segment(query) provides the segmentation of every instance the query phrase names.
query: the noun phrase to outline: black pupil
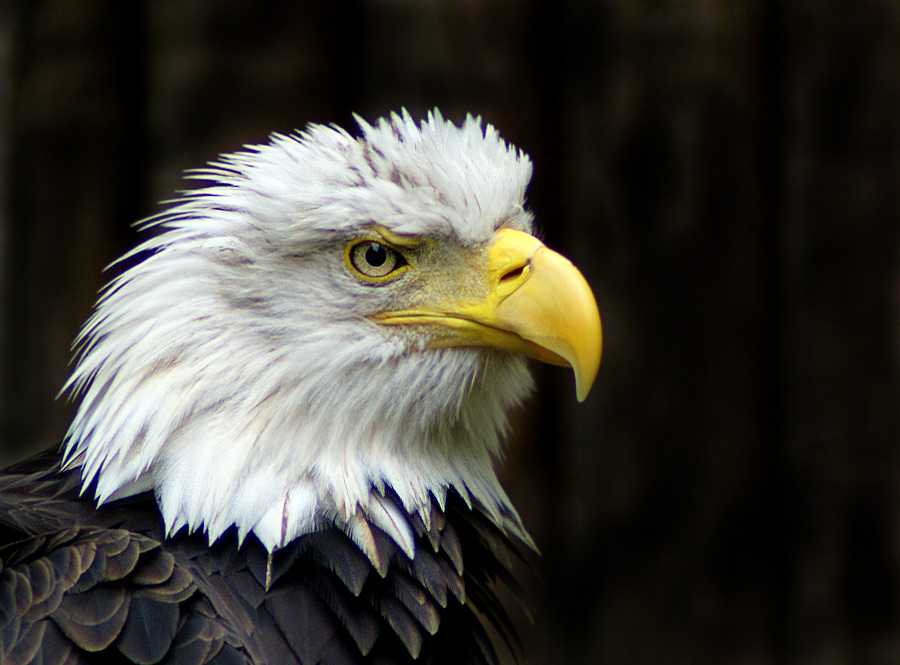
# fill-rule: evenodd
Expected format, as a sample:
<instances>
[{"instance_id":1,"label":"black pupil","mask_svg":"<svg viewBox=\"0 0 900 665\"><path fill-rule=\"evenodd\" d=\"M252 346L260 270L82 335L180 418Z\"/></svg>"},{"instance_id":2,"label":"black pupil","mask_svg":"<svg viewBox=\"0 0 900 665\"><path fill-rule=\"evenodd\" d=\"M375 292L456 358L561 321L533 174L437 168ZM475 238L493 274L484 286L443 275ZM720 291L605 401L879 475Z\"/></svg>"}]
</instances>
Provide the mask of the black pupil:
<instances>
[{"instance_id":1,"label":"black pupil","mask_svg":"<svg viewBox=\"0 0 900 665\"><path fill-rule=\"evenodd\" d=\"M385 248L378 243L372 242L368 247L365 254L365 259L368 264L374 267L380 267L387 261L387 252Z\"/></svg>"}]
</instances>

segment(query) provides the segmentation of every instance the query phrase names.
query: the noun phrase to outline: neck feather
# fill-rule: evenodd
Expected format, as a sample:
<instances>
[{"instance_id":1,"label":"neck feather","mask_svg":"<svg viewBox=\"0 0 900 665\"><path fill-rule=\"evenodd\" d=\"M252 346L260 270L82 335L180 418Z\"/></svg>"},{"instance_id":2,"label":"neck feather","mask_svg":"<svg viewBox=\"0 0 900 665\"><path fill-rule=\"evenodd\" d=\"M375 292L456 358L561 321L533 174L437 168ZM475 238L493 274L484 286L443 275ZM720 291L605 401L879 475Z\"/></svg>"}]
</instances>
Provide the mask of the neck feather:
<instances>
[{"instance_id":1,"label":"neck feather","mask_svg":"<svg viewBox=\"0 0 900 665\"><path fill-rule=\"evenodd\" d=\"M298 537L335 523L367 553L372 541L369 524L382 529L411 557L416 539L407 513L427 522L433 501L442 508L450 491L478 504L503 530L528 542L528 536L495 475L493 461L506 428L506 411L531 389L531 379L523 359L506 353L469 349L452 349L392 356L377 362L357 347L355 363L340 354L305 353L304 361L254 352L251 346L236 352L214 354L195 340L193 355L183 354L164 363L136 340L126 360L98 362L66 441L66 458L70 466L81 465L84 488L96 480L98 504L147 490L155 491L169 536L182 529L207 532L211 543L234 524L242 541L251 532L272 552ZM102 337L88 352L81 364L93 367L91 354L110 353L113 341ZM388 492L397 495L405 511L383 500Z\"/></svg>"}]
</instances>

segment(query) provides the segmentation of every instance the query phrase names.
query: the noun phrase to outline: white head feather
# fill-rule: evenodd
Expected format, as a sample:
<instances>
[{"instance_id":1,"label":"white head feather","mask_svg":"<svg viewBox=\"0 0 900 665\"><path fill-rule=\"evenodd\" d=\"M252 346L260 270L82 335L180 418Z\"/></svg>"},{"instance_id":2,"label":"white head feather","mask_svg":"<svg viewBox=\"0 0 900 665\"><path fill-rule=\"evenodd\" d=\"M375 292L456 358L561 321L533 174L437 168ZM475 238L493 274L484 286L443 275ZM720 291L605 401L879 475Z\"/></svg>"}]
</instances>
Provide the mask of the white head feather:
<instances>
[{"instance_id":1,"label":"white head feather","mask_svg":"<svg viewBox=\"0 0 900 665\"><path fill-rule=\"evenodd\" d=\"M191 176L209 182L146 223L162 231L131 253L148 255L109 285L79 337L78 364L64 389L82 398L65 440L65 460L81 467L85 489L95 480L98 503L150 489L156 493L168 532L206 529L212 542L233 524L242 539L252 531L270 551L329 522L337 522L360 542L360 516L381 526L410 554L414 543L410 528L378 494L388 485L398 494L408 512L420 511L427 524L431 497L442 503L451 488L482 503L502 527L526 536L491 467L506 425L505 413L533 387L524 359L512 354L484 349L412 350L396 329L375 324L366 317L385 308L384 291L363 285L349 275L341 258L344 245L374 222L395 233L431 236L465 247L483 246L500 225L531 232L532 218L524 209L524 193L532 172L530 161L471 116L459 128L435 113L419 126L405 113L370 125L360 120L360 139L336 128L315 125L294 136L273 135L270 143L227 156Z\"/></svg>"}]
</instances>

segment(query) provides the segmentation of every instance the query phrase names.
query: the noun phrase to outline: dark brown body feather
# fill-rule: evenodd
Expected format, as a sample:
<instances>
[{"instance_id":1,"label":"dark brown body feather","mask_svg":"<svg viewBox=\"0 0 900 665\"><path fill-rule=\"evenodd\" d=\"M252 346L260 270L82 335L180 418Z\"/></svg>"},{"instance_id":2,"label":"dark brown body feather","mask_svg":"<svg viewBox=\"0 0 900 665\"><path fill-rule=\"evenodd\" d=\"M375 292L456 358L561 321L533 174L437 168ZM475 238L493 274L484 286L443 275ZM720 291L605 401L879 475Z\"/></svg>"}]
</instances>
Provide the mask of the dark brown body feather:
<instances>
[{"instance_id":1,"label":"dark brown body feather","mask_svg":"<svg viewBox=\"0 0 900 665\"><path fill-rule=\"evenodd\" d=\"M204 535L163 538L162 521L152 496L145 495L96 509L90 496L80 497L78 472L59 472L59 455L51 451L0 473L0 663L44 665L71 663L269 664L274 665L427 663L434 664L494 663L498 659L481 619L486 618L507 641L514 636L510 623L492 588L499 580L517 590L509 571L516 548L477 506L470 507L457 495L450 496L444 513L435 508L429 529L417 518L410 519L417 532L416 555L411 561L388 536L371 526L378 552L375 565L340 529L332 528L298 539L269 558L263 547L250 536L239 549L233 529L210 548Z\"/></svg>"}]
</instances>

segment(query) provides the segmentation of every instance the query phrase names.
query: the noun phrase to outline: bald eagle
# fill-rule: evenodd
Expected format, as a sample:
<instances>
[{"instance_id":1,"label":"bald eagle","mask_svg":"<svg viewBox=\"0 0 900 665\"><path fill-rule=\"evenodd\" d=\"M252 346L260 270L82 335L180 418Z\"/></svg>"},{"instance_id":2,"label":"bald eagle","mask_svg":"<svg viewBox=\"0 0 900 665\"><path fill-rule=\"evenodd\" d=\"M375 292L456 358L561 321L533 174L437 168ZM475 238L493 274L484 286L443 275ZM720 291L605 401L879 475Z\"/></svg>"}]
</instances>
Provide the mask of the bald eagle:
<instances>
[{"instance_id":1,"label":"bald eagle","mask_svg":"<svg viewBox=\"0 0 900 665\"><path fill-rule=\"evenodd\" d=\"M269 663L493 663L498 661L488 628L511 640L511 622L496 594L498 584L515 588L510 562L532 542L492 467L507 427L507 412L533 390L526 357L573 368L578 400L584 400L598 371L601 348L600 317L591 289L573 264L536 240L524 197L533 170L529 159L476 117L455 125L434 112L419 123L403 112L370 124L358 118L359 135L318 124L223 157L188 177L204 181L143 224L157 231L128 256L133 265L108 285L76 341L76 364L63 391L78 399L77 411L61 447L6 470L0 480L0 663Z\"/></svg>"}]
</instances>

